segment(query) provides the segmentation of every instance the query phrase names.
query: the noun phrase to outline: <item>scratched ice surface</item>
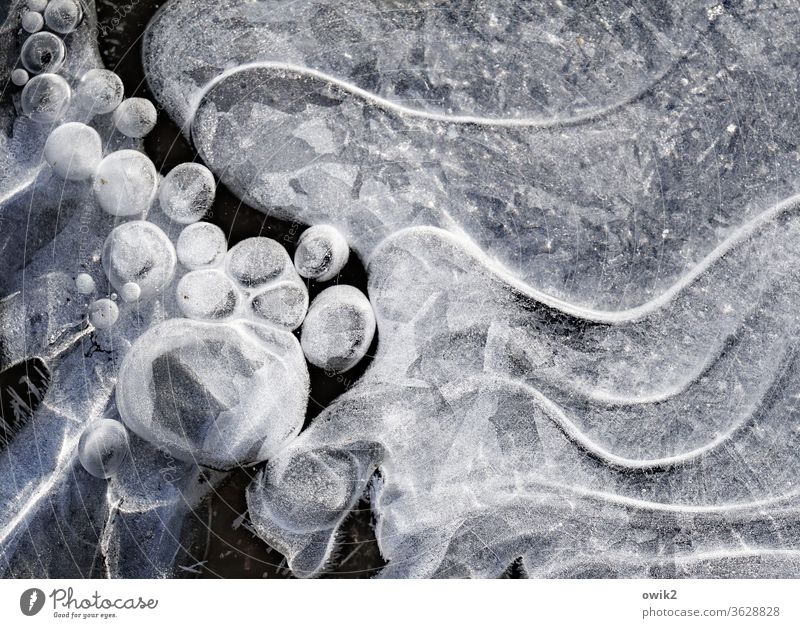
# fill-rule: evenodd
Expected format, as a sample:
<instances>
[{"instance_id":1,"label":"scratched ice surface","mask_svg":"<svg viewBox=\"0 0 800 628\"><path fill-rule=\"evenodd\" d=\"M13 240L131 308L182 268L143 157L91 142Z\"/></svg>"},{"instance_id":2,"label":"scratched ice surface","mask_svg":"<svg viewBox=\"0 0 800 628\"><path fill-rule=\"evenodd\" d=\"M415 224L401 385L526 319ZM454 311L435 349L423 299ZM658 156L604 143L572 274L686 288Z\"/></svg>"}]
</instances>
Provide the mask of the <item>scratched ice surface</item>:
<instances>
[{"instance_id":1,"label":"scratched ice surface","mask_svg":"<svg viewBox=\"0 0 800 628\"><path fill-rule=\"evenodd\" d=\"M388 577L499 576L517 559L530 577L786 577L799 570L800 368L796 360L800 297L798 105L800 15L794 2L538 2L169 0L148 29L143 52L148 81L164 110L186 130L206 165L246 202L278 218L335 226L366 264L379 341L377 353L364 376L268 460L247 492L250 519L259 536L285 554L297 576L317 575L327 567L343 520L367 492ZM0 572L8 575L172 575L184 517L223 474L175 458L131 433L131 453L110 483L87 475L77 461L76 446L85 423L118 414L114 399L117 375L137 337L165 319L182 315L168 295L127 313L111 330L93 331L84 322L89 299L70 288L75 272L89 272L104 287L105 277L91 261L115 223L79 184L50 181L39 160L46 135L3 100L2 173L2 368L38 355L50 369L52 382L36 415L0 454ZM68 64L98 67L90 9L67 53ZM7 72L16 58L16 27L5 26L0 61ZM112 123L95 122L105 140ZM139 145L113 135L124 149Z\"/></svg>"}]
</instances>

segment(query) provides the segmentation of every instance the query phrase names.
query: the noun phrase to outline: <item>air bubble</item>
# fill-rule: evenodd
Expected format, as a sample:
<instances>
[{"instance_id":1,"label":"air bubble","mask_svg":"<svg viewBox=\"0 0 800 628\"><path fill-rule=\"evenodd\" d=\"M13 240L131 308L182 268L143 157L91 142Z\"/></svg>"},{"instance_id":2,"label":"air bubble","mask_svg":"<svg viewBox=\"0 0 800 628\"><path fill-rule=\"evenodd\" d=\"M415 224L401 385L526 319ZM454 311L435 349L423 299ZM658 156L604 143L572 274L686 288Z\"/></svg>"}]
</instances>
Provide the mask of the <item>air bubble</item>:
<instances>
[{"instance_id":1,"label":"air bubble","mask_svg":"<svg viewBox=\"0 0 800 628\"><path fill-rule=\"evenodd\" d=\"M30 11L40 12L39 13L43 12L47 5L47 0L27 0L27 6Z\"/></svg>"},{"instance_id":2,"label":"air bubble","mask_svg":"<svg viewBox=\"0 0 800 628\"><path fill-rule=\"evenodd\" d=\"M20 54L21 63L27 70L33 74L56 72L64 63L66 56L66 50L62 39L50 32L39 32L30 36L23 45Z\"/></svg>"},{"instance_id":3,"label":"air bubble","mask_svg":"<svg viewBox=\"0 0 800 628\"><path fill-rule=\"evenodd\" d=\"M333 227L328 225L315 225L303 232L300 236L294 258L295 267L301 276L319 281L327 281L334 278L346 264L349 258L349 246L343 235Z\"/></svg>"},{"instance_id":4,"label":"air bubble","mask_svg":"<svg viewBox=\"0 0 800 628\"><path fill-rule=\"evenodd\" d=\"M119 132L128 137L135 138L141 138L147 135L155 126L157 119L157 113L155 107L149 100L142 98L129 98L121 102L114 112L113 117L114 124Z\"/></svg>"},{"instance_id":5,"label":"air bubble","mask_svg":"<svg viewBox=\"0 0 800 628\"><path fill-rule=\"evenodd\" d=\"M176 254L171 242L164 232L152 223L140 220L124 223L116 227L107 238L103 248L102 257L103 267L110 282L117 291L122 292L126 284L135 283L139 286L141 298L147 298L161 291L173 278L176 262Z\"/></svg>"},{"instance_id":6,"label":"air bubble","mask_svg":"<svg viewBox=\"0 0 800 628\"><path fill-rule=\"evenodd\" d=\"M27 71L21 68L17 68L11 72L11 80L14 85L19 86L23 86L27 83L29 79L29 75Z\"/></svg>"},{"instance_id":7,"label":"air bubble","mask_svg":"<svg viewBox=\"0 0 800 628\"><path fill-rule=\"evenodd\" d=\"M79 293L87 295L93 293L97 287L94 280L88 273L81 273L76 276L75 281L76 288Z\"/></svg>"},{"instance_id":8,"label":"air bubble","mask_svg":"<svg viewBox=\"0 0 800 628\"><path fill-rule=\"evenodd\" d=\"M41 30L44 25L44 19L40 12L33 11L26 11L21 18L22 29L29 33L35 33Z\"/></svg>"},{"instance_id":9,"label":"air bubble","mask_svg":"<svg viewBox=\"0 0 800 628\"><path fill-rule=\"evenodd\" d=\"M64 113L69 103L71 94L69 86L63 78L57 75L46 73L32 78L25 86L21 95L21 105L23 112L36 122L41 123L51 123L57 121Z\"/></svg>"},{"instance_id":10,"label":"air bubble","mask_svg":"<svg viewBox=\"0 0 800 628\"><path fill-rule=\"evenodd\" d=\"M115 324L119 315L119 310L117 304L110 299L104 298L97 300L90 305L89 310L89 320L93 326L99 329L105 329L109 328Z\"/></svg>"},{"instance_id":11,"label":"air bubble","mask_svg":"<svg viewBox=\"0 0 800 628\"><path fill-rule=\"evenodd\" d=\"M222 260L227 250L227 242L223 231L215 225L203 222L198 222L185 227L182 231L177 242L177 255L179 262L191 270L207 266L214 266Z\"/></svg>"},{"instance_id":12,"label":"air bubble","mask_svg":"<svg viewBox=\"0 0 800 628\"><path fill-rule=\"evenodd\" d=\"M115 475L128 454L129 448L129 438L126 430L122 423L109 419L102 419L89 425L82 434L78 446L78 457L84 469L93 476L102 479L107 479Z\"/></svg>"},{"instance_id":13,"label":"air bubble","mask_svg":"<svg viewBox=\"0 0 800 628\"><path fill-rule=\"evenodd\" d=\"M195 222L201 219L213 204L215 196L216 186L213 174L204 165L193 163L185 163L179 165L170 171L162 184L159 194L160 205L165 214L178 223L187 224Z\"/></svg>"},{"instance_id":14,"label":"air bubble","mask_svg":"<svg viewBox=\"0 0 800 628\"><path fill-rule=\"evenodd\" d=\"M226 257L226 268L230 275L246 288L258 287L279 276L287 266L291 265L287 252L279 243L274 240L264 237L252 237L244 240L231 248Z\"/></svg>"},{"instance_id":15,"label":"air bubble","mask_svg":"<svg viewBox=\"0 0 800 628\"><path fill-rule=\"evenodd\" d=\"M82 19L83 13L79 3L74 0L50 0L44 11L44 18L48 28L63 35L73 32L77 27Z\"/></svg>"},{"instance_id":16,"label":"air bubble","mask_svg":"<svg viewBox=\"0 0 800 628\"><path fill-rule=\"evenodd\" d=\"M102 159L102 141L97 131L87 125L77 122L71 122L61 125L52 131L48 137L44 149L44 158L58 176L70 180L85 180L92 176Z\"/></svg>"},{"instance_id":17,"label":"air bubble","mask_svg":"<svg viewBox=\"0 0 800 628\"><path fill-rule=\"evenodd\" d=\"M203 269L190 272L183 277L178 284L176 293L178 304L183 314L188 318L199 320L222 320L230 317L236 312L240 299L239 290L233 281L223 271L216 269Z\"/></svg>"},{"instance_id":18,"label":"air bubble","mask_svg":"<svg viewBox=\"0 0 800 628\"><path fill-rule=\"evenodd\" d=\"M124 86L119 76L113 72L103 69L92 69L85 73L76 87L75 99L77 104L83 111L95 114L105 114L114 111L122 101L124 93Z\"/></svg>"},{"instance_id":19,"label":"air bubble","mask_svg":"<svg viewBox=\"0 0 800 628\"><path fill-rule=\"evenodd\" d=\"M93 181L94 194L101 207L110 214L120 216L141 215L149 209L157 189L158 177L155 167L150 159L142 153L132 150L121 150L110 154L101 161L96 171Z\"/></svg>"}]
</instances>

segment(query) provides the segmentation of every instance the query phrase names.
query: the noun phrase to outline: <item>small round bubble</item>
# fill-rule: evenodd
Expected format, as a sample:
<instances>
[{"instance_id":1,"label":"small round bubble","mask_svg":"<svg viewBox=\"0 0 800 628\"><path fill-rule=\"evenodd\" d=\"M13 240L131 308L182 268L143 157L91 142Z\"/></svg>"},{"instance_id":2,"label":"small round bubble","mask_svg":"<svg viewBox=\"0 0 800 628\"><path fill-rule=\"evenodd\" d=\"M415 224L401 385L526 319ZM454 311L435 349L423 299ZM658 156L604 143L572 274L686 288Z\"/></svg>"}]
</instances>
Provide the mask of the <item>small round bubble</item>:
<instances>
[{"instance_id":1,"label":"small round bubble","mask_svg":"<svg viewBox=\"0 0 800 628\"><path fill-rule=\"evenodd\" d=\"M66 51L63 41L55 34L48 32L39 32L30 36L24 43L20 52L20 59L23 66L30 72L34 74L55 72L62 67L66 57Z\"/></svg>"},{"instance_id":2,"label":"small round bubble","mask_svg":"<svg viewBox=\"0 0 800 628\"><path fill-rule=\"evenodd\" d=\"M303 232L300 237L295 253L294 262L298 273L303 277L315 279L319 281L327 281L333 278L342 270L349 258L349 247L343 235L333 227L328 225L315 225Z\"/></svg>"},{"instance_id":3,"label":"small round bubble","mask_svg":"<svg viewBox=\"0 0 800 628\"><path fill-rule=\"evenodd\" d=\"M47 73L32 78L25 86L21 95L21 105L23 112L36 122L41 123L51 123L56 121L62 116L69 104L71 94L69 86L63 78L54 74Z\"/></svg>"},{"instance_id":4,"label":"small round bubble","mask_svg":"<svg viewBox=\"0 0 800 628\"><path fill-rule=\"evenodd\" d=\"M39 12L43 12L47 5L47 0L27 0L27 8L31 11Z\"/></svg>"},{"instance_id":5,"label":"small round bubble","mask_svg":"<svg viewBox=\"0 0 800 628\"><path fill-rule=\"evenodd\" d=\"M176 255L172 243L163 231L151 222L139 220L126 222L116 227L106 239L101 256L103 267L110 282L117 291L122 292L127 283L136 283L140 287L140 297L147 298L161 291L173 279L176 262Z\"/></svg>"},{"instance_id":6,"label":"small round bubble","mask_svg":"<svg viewBox=\"0 0 800 628\"><path fill-rule=\"evenodd\" d=\"M116 127L119 132L128 137L135 138L141 138L147 135L155 126L157 119L157 112L153 104L149 100L142 98L130 98L123 101L115 110L113 116L113 120Z\"/></svg>"},{"instance_id":7,"label":"small round bubble","mask_svg":"<svg viewBox=\"0 0 800 628\"><path fill-rule=\"evenodd\" d=\"M185 227L180 233L177 243L177 253L178 259L186 268L195 269L218 264L223 258L227 249L227 242L223 231L217 226L210 223L198 222Z\"/></svg>"},{"instance_id":8,"label":"small round bubble","mask_svg":"<svg viewBox=\"0 0 800 628\"><path fill-rule=\"evenodd\" d=\"M93 476L102 479L107 479L115 475L128 454L129 448L129 438L126 430L122 423L109 419L101 419L86 427L80 438L78 446L78 457L84 469Z\"/></svg>"},{"instance_id":9,"label":"small round bubble","mask_svg":"<svg viewBox=\"0 0 800 628\"><path fill-rule=\"evenodd\" d=\"M26 11L21 18L22 29L29 33L35 33L41 30L44 25L44 19L41 13L34 11Z\"/></svg>"},{"instance_id":10,"label":"small round bubble","mask_svg":"<svg viewBox=\"0 0 800 628\"><path fill-rule=\"evenodd\" d=\"M48 27L55 32L62 34L67 34L73 32L79 24L82 18L82 10L77 0L50 0L44 11L44 19Z\"/></svg>"},{"instance_id":11,"label":"small round bubble","mask_svg":"<svg viewBox=\"0 0 800 628\"><path fill-rule=\"evenodd\" d=\"M231 317L237 310L240 299L240 293L234 282L221 270L212 268L193 271L186 274L179 282L176 290L177 302L184 316L191 319L212 321L225 319Z\"/></svg>"},{"instance_id":12,"label":"small round bubble","mask_svg":"<svg viewBox=\"0 0 800 628\"><path fill-rule=\"evenodd\" d=\"M89 319L92 325L98 329L105 329L109 328L115 324L119 315L119 310L117 304L110 299L104 298L93 302L89 309Z\"/></svg>"},{"instance_id":13,"label":"small round bubble","mask_svg":"<svg viewBox=\"0 0 800 628\"><path fill-rule=\"evenodd\" d=\"M124 94L124 86L120 77L112 71L101 69L92 69L84 74L76 87L75 94L76 104L84 111L94 114L105 114L113 111L121 104Z\"/></svg>"},{"instance_id":14,"label":"small round bubble","mask_svg":"<svg viewBox=\"0 0 800 628\"><path fill-rule=\"evenodd\" d=\"M76 288L79 293L87 295L93 293L97 287L94 280L88 273L81 273L76 276L75 282Z\"/></svg>"},{"instance_id":15,"label":"small round bubble","mask_svg":"<svg viewBox=\"0 0 800 628\"><path fill-rule=\"evenodd\" d=\"M11 80L14 85L19 86L23 86L27 83L29 79L29 75L27 71L21 68L17 68L11 72Z\"/></svg>"},{"instance_id":16,"label":"small round bubble","mask_svg":"<svg viewBox=\"0 0 800 628\"><path fill-rule=\"evenodd\" d=\"M141 152L126 149L109 154L100 163L93 177L93 190L96 198L102 209L110 214L120 216L130 216L142 214L148 210L155 195L158 183L158 177L155 167L150 159Z\"/></svg>"},{"instance_id":17,"label":"small round bubble","mask_svg":"<svg viewBox=\"0 0 800 628\"><path fill-rule=\"evenodd\" d=\"M137 283L133 282L129 282L120 287L120 295L123 301L128 302L135 302L140 298L141 294L141 288Z\"/></svg>"},{"instance_id":18,"label":"small round bubble","mask_svg":"<svg viewBox=\"0 0 800 628\"><path fill-rule=\"evenodd\" d=\"M193 163L187 163L179 165L170 171L162 184L159 194L160 205L165 214L174 221L183 224L193 223L201 219L213 204L215 196L216 186L213 174L204 165Z\"/></svg>"},{"instance_id":19,"label":"small round bubble","mask_svg":"<svg viewBox=\"0 0 800 628\"><path fill-rule=\"evenodd\" d=\"M61 125L52 131L48 137L44 149L44 158L58 176L70 180L85 180L92 176L102 159L102 141L97 131L87 125L77 122L71 122Z\"/></svg>"}]
</instances>

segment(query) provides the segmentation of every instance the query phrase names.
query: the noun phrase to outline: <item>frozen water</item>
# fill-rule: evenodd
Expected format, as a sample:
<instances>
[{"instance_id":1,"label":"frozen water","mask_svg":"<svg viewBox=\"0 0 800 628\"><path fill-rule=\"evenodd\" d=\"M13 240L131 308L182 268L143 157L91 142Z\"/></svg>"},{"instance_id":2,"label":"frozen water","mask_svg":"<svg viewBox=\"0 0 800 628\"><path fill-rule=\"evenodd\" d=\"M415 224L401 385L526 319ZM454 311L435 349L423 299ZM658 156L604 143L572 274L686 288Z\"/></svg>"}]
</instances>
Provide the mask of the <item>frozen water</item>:
<instances>
[{"instance_id":1,"label":"frozen water","mask_svg":"<svg viewBox=\"0 0 800 628\"><path fill-rule=\"evenodd\" d=\"M70 180L82 180L90 178L95 172L103 156L101 139L96 130L84 124L76 122L70 122L61 125L53 130L48 137L44 147L44 158L58 176Z\"/></svg>"},{"instance_id":2,"label":"frozen water","mask_svg":"<svg viewBox=\"0 0 800 628\"><path fill-rule=\"evenodd\" d=\"M139 220L124 223L116 227L107 238L102 250L102 265L112 286L120 292L130 281L139 285L141 297L146 299L159 294L168 286L174 275L176 263L176 253L171 241L161 229L152 223Z\"/></svg>"},{"instance_id":3,"label":"frozen water","mask_svg":"<svg viewBox=\"0 0 800 628\"><path fill-rule=\"evenodd\" d=\"M308 374L299 344L290 334L260 325L241 321L220 324L178 319L173 319L151 328L132 347L122 367L116 390L117 407L126 425L142 438L167 451L179 459L219 469L256 463L269 457L297 435L303 422L308 391Z\"/></svg>"},{"instance_id":4,"label":"frozen water","mask_svg":"<svg viewBox=\"0 0 800 628\"><path fill-rule=\"evenodd\" d=\"M97 478L106 479L113 477L124 461L128 453L129 443L127 432L122 424L118 421L110 419L102 419L87 426L81 436L78 446L78 456L83 467L88 473Z\"/></svg>"},{"instance_id":5,"label":"frozen water","mask_svg":"<svg viewBox=\"0 0 800 628\"><path fill-rule=\"evenodd\" d=\"M141 295L141 288L136 282L127 282L120 288L120 292L119 294L123 301L128 303L137 301Z\"/></svg>"},{"instance_id":6,"label":"frozen water","mask_svg":"<svg viewBox=\"0 0 800 628\"><path fill-rule=\"evenodd\" d=\"M208 223L200 222L189 225L182 230L179 236L176 247L178 260L189 269L192 270L206 266L215 266L223 260L227 251L227 241L224 233L218 226Z\"/></svg>"},{"instance_id":7,"label":"frozen water","mask_svg":"<svg viewBox=\"0 0 800 628\"><path fill-rule=\"evenodd\" d=\"M326 371L343 372L355 366L365 355L374 337L376 322L372 307L364 294L353 286L337 285L326 289L315 298L309 309L302 328L301 345L308 361Z\"/></svg>"},{"instance_id":8,"label":"frozen water","mask_svg":"<svg viewBox=\"0 0 800 628\"><path fill-rule=\"evenodd\" d=\"M78 0L49 0L44 12L44 19L49 29L61 34L67 34L72 32L76 29L82 18L82 10Z\"/></svg>"},{"instance_id":9,"label":"frozen water","mask_svg":"<svg viewBox=\"0 0 800 628\"><path fill-rule=\"evenodd\" d=\"M20 61L27 70L34 74L58 71L64 63L66 56L66 50L63 42L59 36L49 32L40 32L32 35L23 44L20 54Z\"/></svg>"},{"instance_id":10,"label":"frozen water","mask_svg":"<svg viewBox=\"0 0 800 628\"><path fill-rule=\"evenodd\" d=\"M161 186L159 193L160 205L165 214L177 223L188 224L200 220L211 207L214 201L216 186L212 173L203 165L194 163L185 163L177 166L168 173Z\"/></svg>"},{"instance_id":11,"label":"frozen water","mask_svg":"<svg viewBox=\"0 0 800 628\"><path fill-rule=\"evenodd\" d=\"M21 21L22 28L29 33L35 33L41 30L44 25L44 19L41 13L34 11L28 11L22 14Z\"/></svg>"},{"instance_id":12,"label":"frozen water","mask_svg":"<svg viewBox=\"0 0 800 628\"><path fill-rule=\"evenodd\" d=\"M69 85L63 78L55 74L46 73L34 77L26 83L21 96L21 104L23 112L36 122L43 123L51 123L56 121L62 116L70 102L71 92Z\"/></svg>"},{"instance_id":13,"label":"frozen water","mask_svg":"<svg viewBox=\"0 0 800 628\"><path fill-rule=\"evenodd\" d=\"M116 127L119 132L128 137L135 138L141 138L147 135L155 126L157 119L157 113L155 107L149 100L142 98L130 98L122 101L114 111L113 116L113 120Z\"/></svg>"},{"instance_id":14,"label":"frozen water","mask_svg":"<svg viewBox=\"0 0 800 628\"><path fill-rule=\"evenodd\" d=\"M17 68L11 72L11 80L14 85L19 86L24 86L28 82L29 78L27 71L21 68Z\"/></svg>"},{"instance_id":15,"label":"frozen water","mask_svg":"<svg viewBox=\"0 0 800 628\"><path fill-rule=\"evenodd\" d=\"M85 295L92 294L96 289L96 284L93 278L88 273L81 273L76 276L75 285L78 292Z\"/></svg>"},{"instance_id":16,"label":"frozen water","mask_svg":"<svg viewBox=\"0 0 800 628\"><path fill-rule=\"evenodd\" d=\"M94 175L92 187L96 198L101 207L110 214L118 216L141 216L147 212L155 196L158 184L158 175L152 161L143 153L133 150L125 149L108 154L100 163Z\"/></svg>"},{"instance_id":17,"label":"frozen water","mask_svg":"<svg viewBox=\"0 0 800 628\"><path fill-rule=\"evenodd\" d=\"M240 292L233 280L223 271L216 269L202 269L190 272L183 276L177 286L177 302L184 315L189 318L208 321L221 320L232 317L236 313L241 301Z\"/></svg>"},{"instance_id":18,"label":"frozen water","mask_svg":"<svg viewBox=\"0 0 800 628\"><path fill-rule=\"evenodd\" d=\"M315 279L322 282L331 280L339 273L346 264L349 258L349 247L343 235L333 227L326 225L314 225L302 233L298 242L294 258L295 266L299 274L303 277Z\"/></svg>"},{"instance_id":19,"label":"frozen water","mask_svg":"<svg viewBox=\"0 0 800 628\"><path fill-rule=\"evenodd\" d=\"M75 102L84 111L97 114L103 114L112 112L119 106L122 101L124 93L124 87L122 81L116 73L103 69L92 69L85 73L81 78L75 90Z\"/></svg>"},{"instance_id":20,"label":"frozen water","mask_svg":"<svg viewBox=\"0 0 800 628\"><path fill-rule=\"evenodd\" d=\"M92 303L89 308L89 320L93 326L99 329L107 329L113 326L116 322L119 316L119 310L117 305L112 299L104 298Z\"/></svg>"}]
</instances>

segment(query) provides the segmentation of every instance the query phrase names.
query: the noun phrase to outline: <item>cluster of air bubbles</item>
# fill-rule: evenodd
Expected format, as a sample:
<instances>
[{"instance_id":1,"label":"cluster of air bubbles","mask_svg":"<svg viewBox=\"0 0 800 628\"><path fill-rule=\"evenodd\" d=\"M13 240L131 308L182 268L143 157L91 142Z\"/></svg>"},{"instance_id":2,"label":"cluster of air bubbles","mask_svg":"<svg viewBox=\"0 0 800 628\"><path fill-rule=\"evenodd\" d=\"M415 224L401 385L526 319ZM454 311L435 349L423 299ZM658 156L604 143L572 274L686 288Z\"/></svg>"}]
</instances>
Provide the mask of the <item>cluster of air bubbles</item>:
<instances>
[{"instance_id":1,"label":"cluster of air bubbles","mask_svg":"<svg viewBox=\"0 0 800 628\"><path fill-rule=\"evenodd\" d=\"M165 214L174 221L183 224L193 223L201 219L212 206L215 198L216 186L213 174L205 166L194 163L185 163L179 165L170 171L165 178L160 188L159 197L160 206Z\"/></svg>"},{"instance_id":2,"label":"cluster of air bubbles","mask_svg":"<svg viewBox=\"0 0 800 628\"><path fill-rule=\"evenodd\" d=\"M129 447L129 437L123 424L118 421L104 418L90 424L84 430L78 443L78 458L84 468L90 475L102 479L107 479L114 476L128 455Z\"/></svg>"}]
</instances>

